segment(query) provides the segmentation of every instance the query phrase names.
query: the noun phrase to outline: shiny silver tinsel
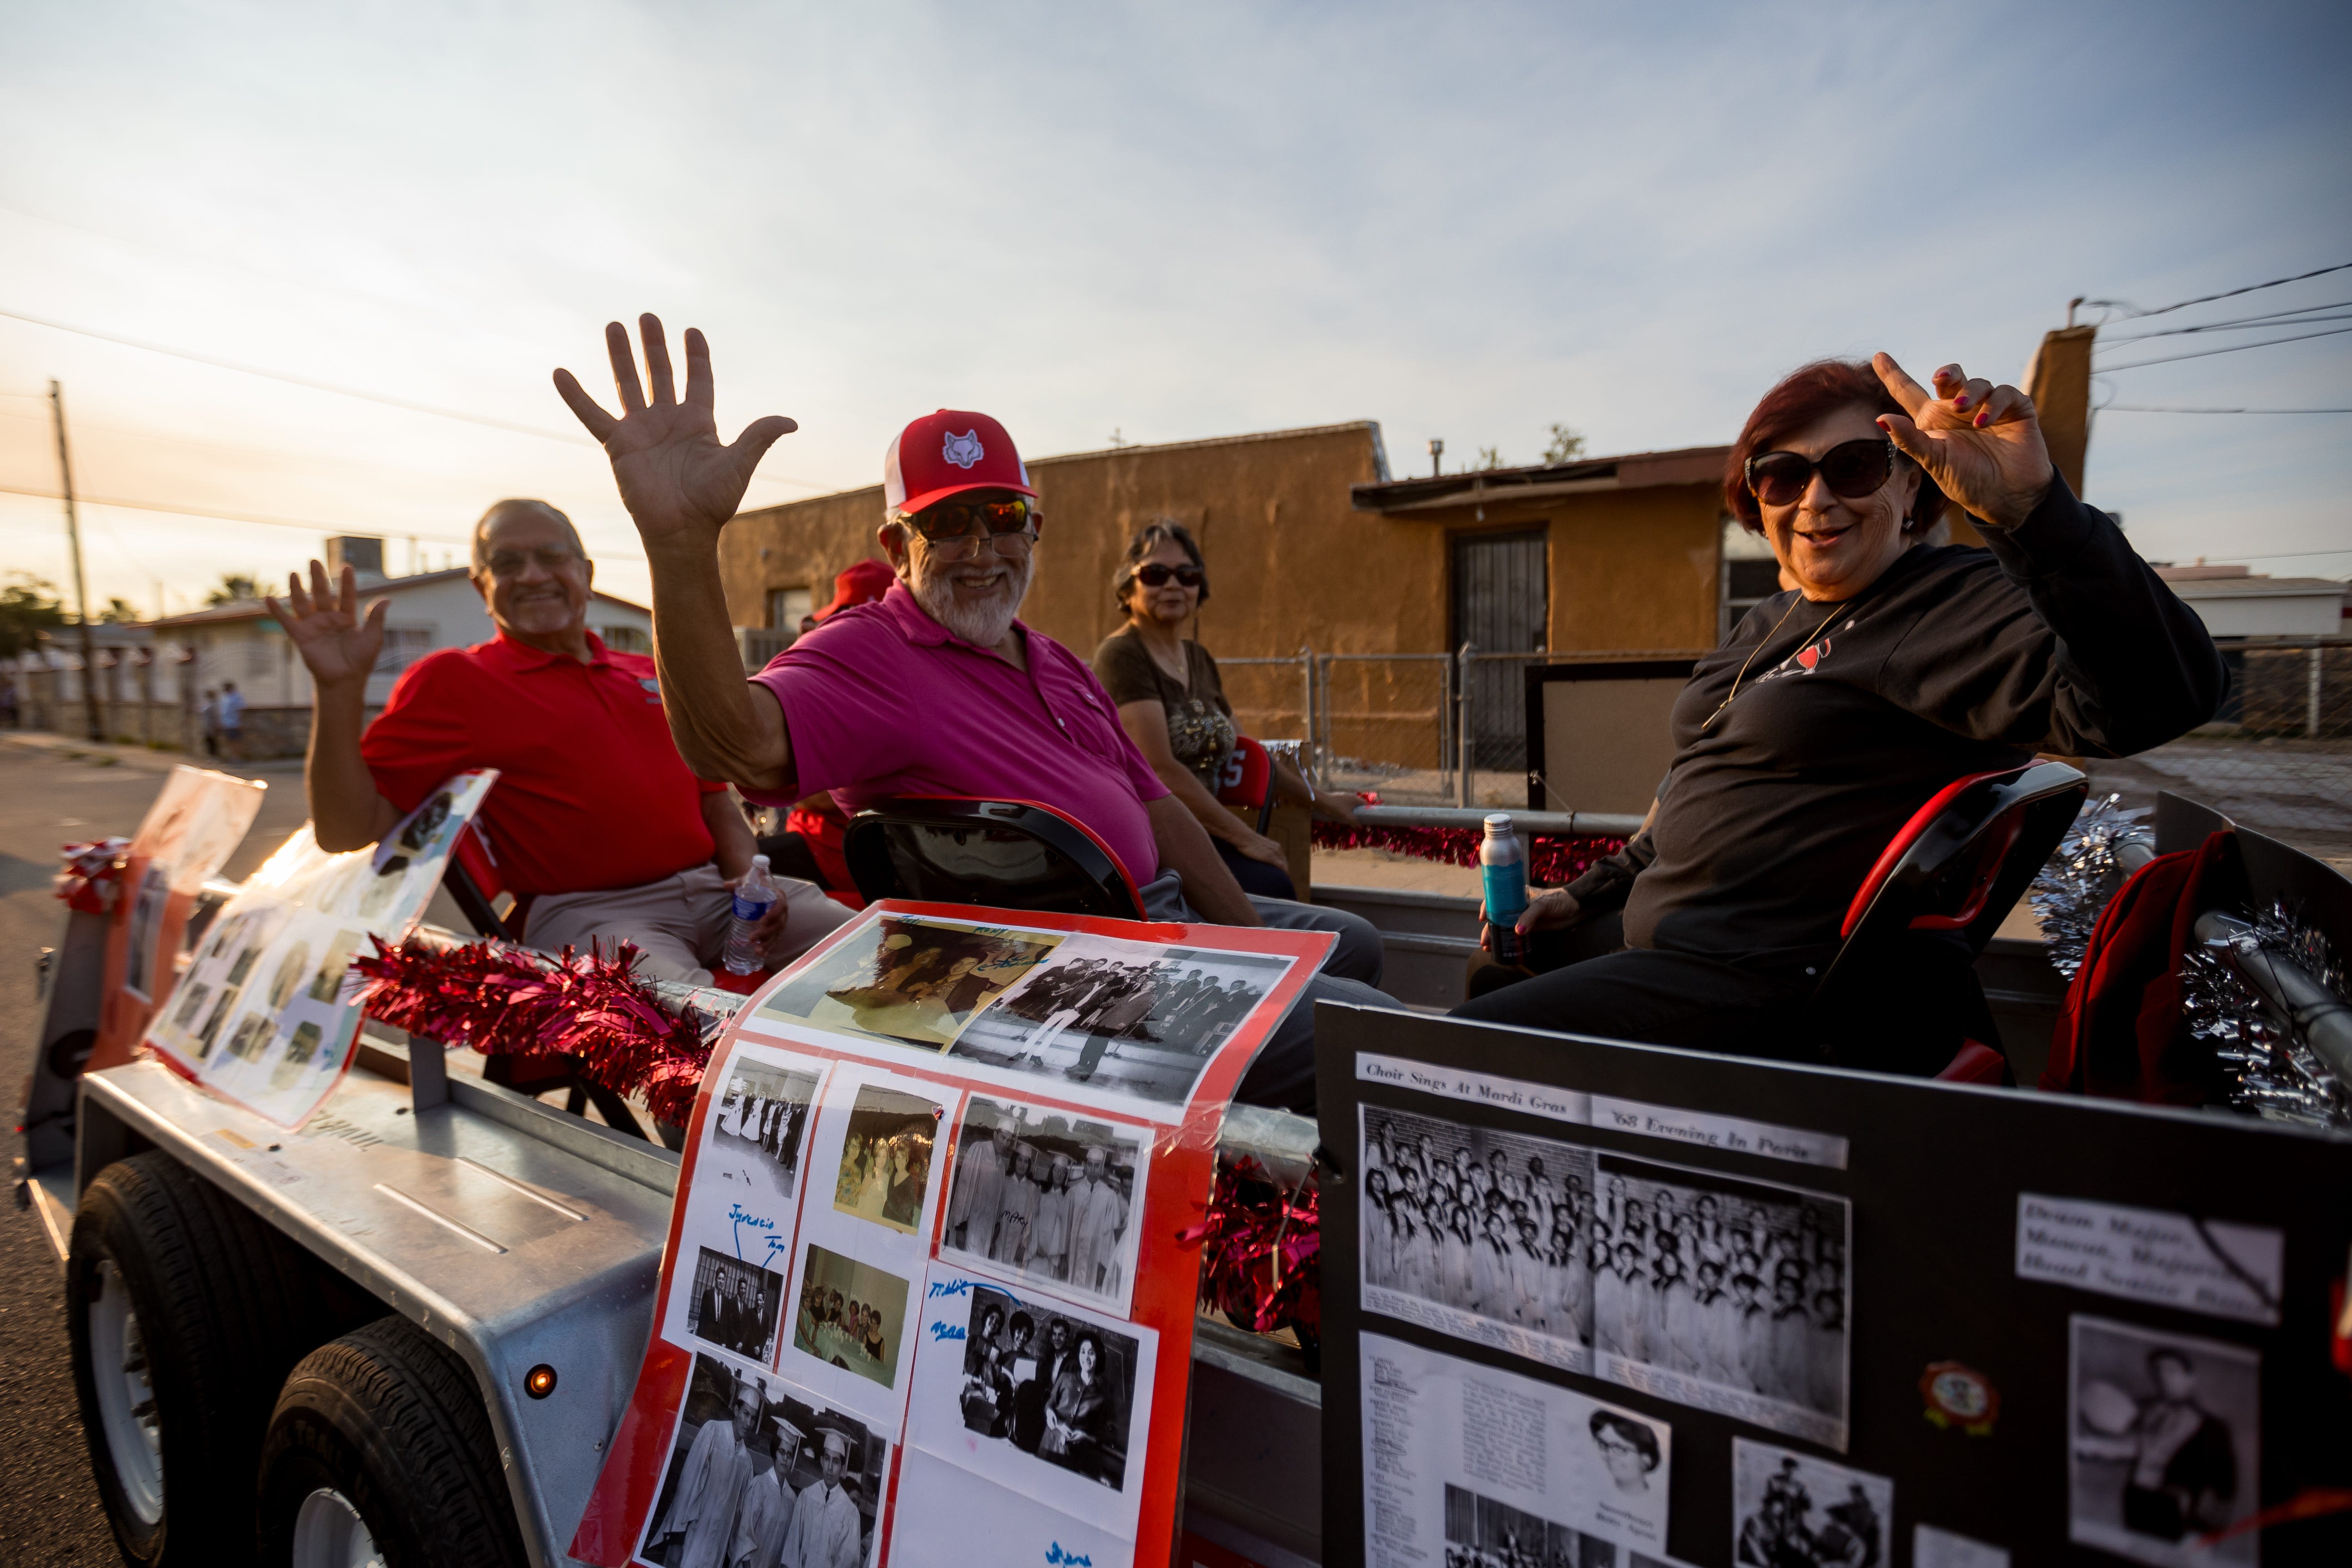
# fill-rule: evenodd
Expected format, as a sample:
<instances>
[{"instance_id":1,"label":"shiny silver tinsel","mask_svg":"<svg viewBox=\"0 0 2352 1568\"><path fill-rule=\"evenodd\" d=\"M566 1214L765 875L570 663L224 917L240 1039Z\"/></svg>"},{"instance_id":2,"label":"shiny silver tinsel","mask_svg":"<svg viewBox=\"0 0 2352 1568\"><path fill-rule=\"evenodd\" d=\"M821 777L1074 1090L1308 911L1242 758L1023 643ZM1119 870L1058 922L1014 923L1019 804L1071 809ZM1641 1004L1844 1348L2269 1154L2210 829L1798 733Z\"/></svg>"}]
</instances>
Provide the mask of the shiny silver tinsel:
<instances>
[{"instance_id":1,"label":"shiny silver tinsel","mask_svg":"<svg viewBox=\"0 0 2352 1568\"><path fill-rule=\"evenodd\" d=\"M2125 879L2116 858L2116 849L2126 839L2147 836L2140 819L2148 815L2147 808L2120 809L2120 795L2112 795L2084 805L2032 885L2028 900L2039 920L2053 969L2071 982L2080 968L2090 935L2105 906Z\"/></svg>"},{"instance_id":2,"label":"shiny silver tinsel","mask_svg":"<svg viewBox=\"0 0 2352 1568\"><path fill-rule=\"evenodd\" d=\"M2238 973L2224 944L2198 944L2182 955L2183 1008L2193 1038L2210 1043L2230 1086L2225 1103L2272 1119L2342 1130L2352 1129L2352 1088L2337 1079L2288 1024L2278 1019ZM2253 939L2262 951L2301 967L2339 998L2350 1001L2342 961L2325 934L2304 921L2298 911L2281 901L2253 922Z\"/></svg>"}]
</instances>

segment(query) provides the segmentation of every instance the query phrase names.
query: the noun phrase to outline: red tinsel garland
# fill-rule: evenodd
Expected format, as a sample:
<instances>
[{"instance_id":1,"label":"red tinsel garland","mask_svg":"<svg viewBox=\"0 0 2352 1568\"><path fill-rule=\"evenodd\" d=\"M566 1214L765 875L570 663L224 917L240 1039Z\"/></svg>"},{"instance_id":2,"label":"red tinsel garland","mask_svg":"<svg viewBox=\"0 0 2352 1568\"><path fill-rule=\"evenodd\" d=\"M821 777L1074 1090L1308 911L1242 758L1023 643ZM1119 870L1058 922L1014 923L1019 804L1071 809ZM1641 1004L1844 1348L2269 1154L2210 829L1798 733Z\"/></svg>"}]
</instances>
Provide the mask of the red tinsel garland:
<instances>
[{"instance_id":1,"label":"red tinsel garland","mask_svg":"<svg viewBox=\"0 0 2352 1568\"><path fill-rule=\"evenodd\" d=\"M1477 866L1482 832L1472 828L1350 825L1318 820L1312 824L1313 844L1327 848L1374 847L1463 867ZM1592 863L1622 849L1624 840L1618 837L1533 836L1530 840L1529 881L1542 885L1565 885L1582 874Z\"/></svg>"},{"instance_id":2,"label":"red tinsel garland","mask_svg":"<svg viewBox=\"0 0 2352 1568\"><path fill-rule=\"evenodd\" d=\"M1179 1244L1202 1247L1200 1298L1202 1307L1219 1310L1234 1324L1263 1335L1291 1326L1303 1346L1312 1347L1319 1338L1319 1197L1311 1181L1296 1191L1287 1190L1253 1156L1220 1156L1210 1204L1202 1221L1178 1234Z\"/></svg>"},{"instance_id":3,"label":"red tinsel garland","mask_svg":"<svg viewBox=\"0 0 2352 1568\"><path fill-rule=\"evenodd\" d=\"M687 1123L720 1022L689 1006L674 1015L632 970L638 949L625 941L610 955L563 949L559 960L502 944L475 942L452 948L414 936L395 945L375 937L376 953L353 959L352 971L366 977L354 994L369 1017L445 1043L526 1058L569 1058L579 1075L625 1096L640 1095L656 1119L677 1126Z\"/></svg>"},{"instance_id":4,"label":"red tinsel garland","mask_svg":"<svg viewBox=\"0 0 2352 1568\"><path fill-rule=\"evenodd\" d=\"M131 839L116 837L61 847L62 868L52 881L52 893L76 911L97 914L109 912L119 891Z\"/></svg>"}]
</instances>

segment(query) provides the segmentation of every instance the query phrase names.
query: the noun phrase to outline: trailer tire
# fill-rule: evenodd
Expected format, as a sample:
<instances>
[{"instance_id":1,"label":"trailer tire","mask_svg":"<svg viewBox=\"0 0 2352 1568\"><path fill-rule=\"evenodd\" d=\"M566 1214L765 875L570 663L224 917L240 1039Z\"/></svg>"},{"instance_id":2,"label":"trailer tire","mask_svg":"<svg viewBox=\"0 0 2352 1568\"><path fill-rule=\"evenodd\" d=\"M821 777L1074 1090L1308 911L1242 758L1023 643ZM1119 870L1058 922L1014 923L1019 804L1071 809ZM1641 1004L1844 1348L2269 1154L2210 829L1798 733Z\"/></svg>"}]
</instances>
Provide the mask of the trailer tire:
<instances>
[{"instance_id":1,"label":"trailer tire","mask_svg":"<svg viewBox=\"0 0 2352 1568\"><path fill-rule=\"evenodd\" d=\"M245 1559L253 1542L253 1480L275 1391L295 1360L335 1330L311 1258L163 1152L150 1151L105 1167L79 1199L71 1234L67 1279L68 1322L77 1394L96 1479L119 1545L129 1562L147 1568Z\"/></svg>"},{"instance_id":2,"label":"trailer tire","mask_svg":"<svg viewBox=\"0 0 2352 1568\"><path fill-rule=\"evenodd\" d=\"M295 1368L279 1394L262 1452L258 1519L261 1563L268 1568L317 1568L315 1562L359 1561L343 1509L364 1529L384 1568L526 1568L528 1560L509 1498L497 1441L474 1376L461 1358L405 1320L390 1316L312 1352Z\"/></svg>"}]
</instances>

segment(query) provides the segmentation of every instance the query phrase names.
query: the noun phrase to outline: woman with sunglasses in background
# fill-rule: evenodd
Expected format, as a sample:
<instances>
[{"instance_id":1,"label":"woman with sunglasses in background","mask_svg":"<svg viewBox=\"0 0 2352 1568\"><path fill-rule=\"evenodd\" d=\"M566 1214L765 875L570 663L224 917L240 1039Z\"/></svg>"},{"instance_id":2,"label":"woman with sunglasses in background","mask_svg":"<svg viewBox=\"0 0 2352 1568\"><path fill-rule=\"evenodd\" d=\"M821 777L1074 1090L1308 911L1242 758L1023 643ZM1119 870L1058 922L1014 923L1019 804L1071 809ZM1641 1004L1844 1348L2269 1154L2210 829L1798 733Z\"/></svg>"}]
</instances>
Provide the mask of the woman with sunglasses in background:
<instances>
[{"instance_id":1,"label":"woman with sunglasses in background","mask_svg":"<svg viewBox=\"0 0 2352 1568\"><path fill-rule=\"evenodd\" d=\"M2127 543L2112 518L2080 502L2053 468L2028 397L1945 366L1929 392L1883 353L1869 363L1820 361L1785 377L1751 413L1726 468L1727 509L1768 540L1791 588L1759 604L1698 667L1670 713L1675 755L1650 828L1566 888L1538 895L1518 924L1534 936L1535 976L1488 991L1457 1010L1466 1017L1743 1054L1819 1059L1822 1045L1802 1007L1839 944L1843 913L1883 848L1922 804L1959 777L2021 764L2037 752L2124 756L2168 742L2212 717L2227 688L2226 669L2203 625ZM1877 1017L1836 1050L1843 1065L1927 1075L1941 1069L1932 1031ZM1622 910L1622 947L1565 963L1576 922ZM1948 498L1974 518L1990 549L1927 542Z\"/></svg>"},{"instance_id":2,"label":"woman with sunglasses in background","mask_svg":"<svg viewBox=\"0 0 2352 1568\"><path fill-rule=\"evenodd\" d=\"M1202 824L1244 890L1255 896L1296 899L1283 848L1216 801L1219 773L1235 746L1236 732L1215 662L1204 647L1181 634L1209 594L1202 553L1189 529L1163 519L1145 525L1131 537L1114 579L1114 595L1127 625L1101 642L1092 660L1095 674L1118 706L1122 725L1161 781ZM1352 821L1351 802L1314 790L1294 766L1277 757L1273 773L1276 798L1304 805L1334 820Z\"/></svg>"}]
</instances>

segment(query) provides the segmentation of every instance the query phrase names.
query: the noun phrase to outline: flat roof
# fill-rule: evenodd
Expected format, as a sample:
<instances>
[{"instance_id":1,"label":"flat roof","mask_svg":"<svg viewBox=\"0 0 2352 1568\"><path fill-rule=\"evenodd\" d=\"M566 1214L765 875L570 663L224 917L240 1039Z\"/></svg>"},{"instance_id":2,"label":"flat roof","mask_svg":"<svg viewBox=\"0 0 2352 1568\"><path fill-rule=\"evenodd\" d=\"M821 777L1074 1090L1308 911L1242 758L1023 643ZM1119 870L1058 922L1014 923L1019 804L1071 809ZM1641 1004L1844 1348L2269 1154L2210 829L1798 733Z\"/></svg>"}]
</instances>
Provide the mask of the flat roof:
<instances>
[{"instance_id":1,"label":"flat roof","mask_svg":"<svg viewBox=\"0 0 2352 1568\"><path fill-rule=\"evenodd\" d=\"M260 597L235 601L193 612L138 624L144 628L175 628L271 618L266 603ZM467 577L467 568L446 568L441 570L383 579L373 584L362 584L357 593L362 601L409 589ZM591 599L650 615L646 607L600 590L591 590Z\"/></svg>"},{"instance_id":2,"label":"flat roof","mask_svg":"<svg viewBox=\"0 0 2352 1568\"><path fill-rule=\"evenodd\" d=\"M1603 490L1720 483L1731 447L1717 446L1602 457L1564 463L1460 472L1352 486L1350 498L1355 510L1391 515L1519 500L1538 500Z\"/></svg>"}]
</instances>

